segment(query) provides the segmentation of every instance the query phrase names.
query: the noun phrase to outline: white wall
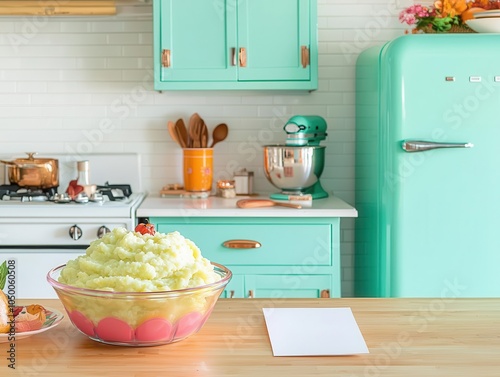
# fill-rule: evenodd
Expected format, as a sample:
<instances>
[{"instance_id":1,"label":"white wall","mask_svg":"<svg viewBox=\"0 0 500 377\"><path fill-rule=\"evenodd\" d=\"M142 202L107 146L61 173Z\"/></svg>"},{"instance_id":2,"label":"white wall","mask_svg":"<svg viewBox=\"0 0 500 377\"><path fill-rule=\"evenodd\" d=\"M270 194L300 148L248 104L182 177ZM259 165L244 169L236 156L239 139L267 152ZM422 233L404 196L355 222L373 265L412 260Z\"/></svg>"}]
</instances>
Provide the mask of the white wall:
<instances>
[{"instance_id":1,"label":"white wall","mask_svg":"<svg viewBox=\"0 0 500 377\"><path fill-rule=\"evenodd\" d=\"M261 145L285 140L281 128L285 121L294 114L317 114L328 121L327 159L322 185L349 203L354 204L354 67L357 54L363 49L403 34L405 29L396 18L400 10L409 5L410 0L319 0L319 89L311 93L277 92L182 92L158 93L152 90L152 22L150 18L101 18L97 19L10 17L0 18L0 153L20 157L26 152L35 151L48 156L52 153L71 153L138 152L142 154L142 169L143 187L154 194L168 183L181 182L181 150L171 141L166 128L167 121L183 117L186 121L193 112L198 112L211 128L222 121L230 126L230 138L215 147L215 178L229 177L236 168L245 167L256 173L255 189L259 192L274 191L262 174ZM350 296L353 291L353 220L345 220L342 225L343 295ZM3 178L0 168L0 183Z\"/></svg>"}]
</instances>

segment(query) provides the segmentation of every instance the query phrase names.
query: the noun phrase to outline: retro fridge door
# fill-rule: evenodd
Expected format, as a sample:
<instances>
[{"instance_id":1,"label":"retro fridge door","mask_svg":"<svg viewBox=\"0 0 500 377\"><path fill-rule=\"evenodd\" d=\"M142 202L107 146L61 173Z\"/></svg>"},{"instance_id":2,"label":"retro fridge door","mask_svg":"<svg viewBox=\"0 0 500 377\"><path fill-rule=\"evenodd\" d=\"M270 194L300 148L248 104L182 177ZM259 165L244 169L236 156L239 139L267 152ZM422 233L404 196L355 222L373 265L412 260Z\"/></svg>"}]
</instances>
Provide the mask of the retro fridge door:
<instances>
[{"instance_id":1,"label":"retro fridge door","mask_svg":"<svg viewBox=\"0 0 500 377\"><path fill-rule=\"evenodd\" d=\"M500 44L500 36L481 38L461 37L448 35L444 38L421 36L411 37L386 49L384 75L388 78L385 108L382 124L380 182L381 180L382 225L386 291L387 296L474 297L500 296L500 275L497 270L500 263L500 153L498 153L500 104L500 57L493 46ZM414 141L432 142L437 144L419 144ZM465 42L469 48L462 48Z\"/></svg>"}]
</instances>

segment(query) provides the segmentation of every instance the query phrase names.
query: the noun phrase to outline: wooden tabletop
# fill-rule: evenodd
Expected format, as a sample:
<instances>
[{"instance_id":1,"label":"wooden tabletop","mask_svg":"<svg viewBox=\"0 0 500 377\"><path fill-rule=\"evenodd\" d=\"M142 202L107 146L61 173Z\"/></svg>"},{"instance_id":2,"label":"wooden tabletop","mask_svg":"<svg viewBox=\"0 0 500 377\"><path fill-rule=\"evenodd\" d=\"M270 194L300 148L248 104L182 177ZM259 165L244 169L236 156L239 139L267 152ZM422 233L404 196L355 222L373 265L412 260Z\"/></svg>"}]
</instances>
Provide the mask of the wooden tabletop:
<instances>
[{"instance_id":1,"label":"wooden tabletop","mask_svg":"<svg viewBox=\"0 0 500 377\"><path fill-rule=\"evenodd\" d=\"M371 377L386 376L403 377L442 376L450 377L465 376L498 377L500 373L500 299L342 299L220 299L208 321L200 332L183 341L165 346L134 348L105 345L88 339L75 330L66 317L58 327L15 343L15 370L8 368L8 343L0 344L0 376L120 376L148 377L157 376L226 376L291 377L318 376ZM273 357L262 311L262 307L351 307L369 349L369 354L346 356L297 357ZM58 300L38 300L43 306L63 310Z\"/></svg>"}]
</instances>

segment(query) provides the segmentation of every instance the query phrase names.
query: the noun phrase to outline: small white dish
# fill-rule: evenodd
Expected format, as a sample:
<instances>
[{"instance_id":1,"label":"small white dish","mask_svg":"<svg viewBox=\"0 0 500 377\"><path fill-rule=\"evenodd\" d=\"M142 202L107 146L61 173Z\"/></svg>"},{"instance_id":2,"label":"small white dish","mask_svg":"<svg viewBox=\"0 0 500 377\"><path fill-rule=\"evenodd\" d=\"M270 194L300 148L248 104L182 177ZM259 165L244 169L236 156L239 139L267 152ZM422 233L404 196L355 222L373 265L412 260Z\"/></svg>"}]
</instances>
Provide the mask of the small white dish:
<instances>
[{"instance_id":1,"label":"small white dish","mask_svg":"<svg viewBox=\"0 0 500 377\"><path fill-rule=\"evenodd\" d=\"M45 307L46 311L46 320L42 327L38 330L22 332L15 332L15 341L20 340L44 332L57 326L65 316L62 313L56 310ZM5 334L1 333L0 336L0 343L4 343L13 342L9 338L11 334Z\"/></svg>"},{"instance_id":2,"label":"small white dish","mask_svg":"<svg viewBox=\"0 0 500 377\"><path fill-rule=\"evenodd\" d=\"M466 21L466 24L473 30L479 33L500 33L500 17L491 17L489 18L485 18L471 19Z\"/></svg>"},{"instance_id":3,"label":"small white dish","mask_svg":"<svg viewBox=\"0 0 500 377\"><path fill-rule=\"evenodd\" d=\"M500 15L500 9L492 9L494 10L490 10L479 12L474 13L474 18L478 19L480 18L484 18L499 17Z\"/></svg>"}]
</instances>

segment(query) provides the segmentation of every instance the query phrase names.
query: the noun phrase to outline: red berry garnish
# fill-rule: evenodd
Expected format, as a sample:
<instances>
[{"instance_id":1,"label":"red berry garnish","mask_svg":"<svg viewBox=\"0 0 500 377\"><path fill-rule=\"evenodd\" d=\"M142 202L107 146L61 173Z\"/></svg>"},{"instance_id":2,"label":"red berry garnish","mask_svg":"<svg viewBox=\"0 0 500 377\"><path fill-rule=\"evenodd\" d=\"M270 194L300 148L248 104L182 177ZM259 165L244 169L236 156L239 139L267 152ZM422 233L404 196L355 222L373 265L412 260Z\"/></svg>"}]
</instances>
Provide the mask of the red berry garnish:
<instances>
[{"instance_id":1,"label":"red berry garnish","mask_svg":"<svg viewBox=\"0 0 500 377\"><path fill-rule=\"evenodd\" d=\"M135 231L143 235L148 234L153 235L156 233L154 225L154 224L147 223L149 224L140 223L135 227Z\"/></svg>"}]
</instances>

